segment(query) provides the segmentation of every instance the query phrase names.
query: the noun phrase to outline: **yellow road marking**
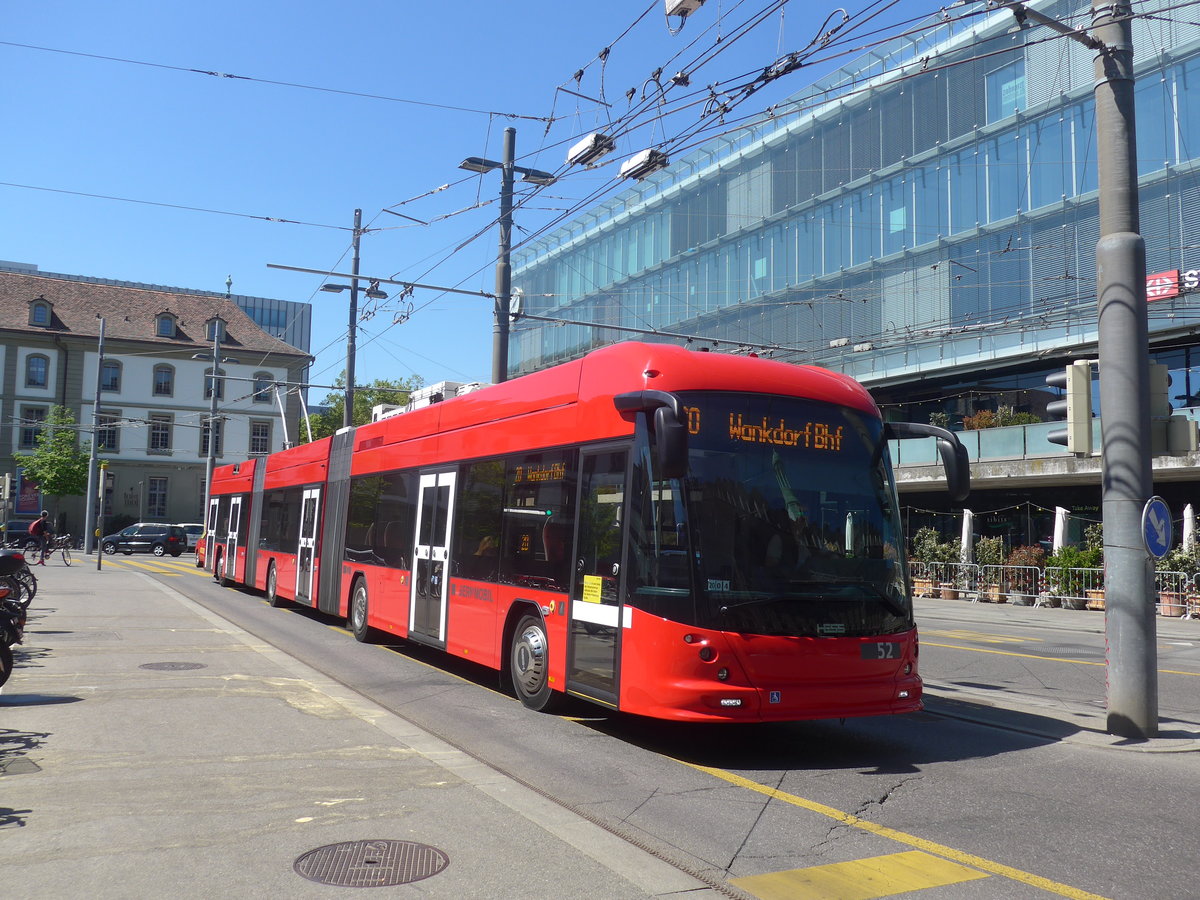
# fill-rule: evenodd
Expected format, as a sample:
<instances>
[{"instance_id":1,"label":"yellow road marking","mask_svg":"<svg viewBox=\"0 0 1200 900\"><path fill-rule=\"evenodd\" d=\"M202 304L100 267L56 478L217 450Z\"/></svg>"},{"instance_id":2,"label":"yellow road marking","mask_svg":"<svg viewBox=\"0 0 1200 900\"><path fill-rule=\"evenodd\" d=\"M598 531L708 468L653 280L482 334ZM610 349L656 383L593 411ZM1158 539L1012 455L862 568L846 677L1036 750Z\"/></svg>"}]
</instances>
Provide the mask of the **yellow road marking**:
<instances>
[{"instance_id":1,"label":"yellow road marking","mask_svg":"<svg viewBox=\"0 0 1200 900\"><path fill-rule=\"evenodd\" d=\"M1027 654L984 648L944 644L926 641L922 641L922 645L984 653L1075 664L1095 666L1106 666L1107 662L1101 661L1080 660L1061 657L1055 657L1032 654ZM1158 669L1159 674L1171 674L1200 677L1200 672L1193 672Z\"/></svg>"},{"instance_id":2,"label":"yellow road marking","mask_svg":"<svg viewBox=\"0 0 1200 900\"><path fill-rule=\"evenodd\" d=\"M677 759L682 764L737 786L757 792L766 796L822 815L844 824L915 848L946 859L1075 900L1105 900L1100 896L1049 879L884 826L820 803L764 785L726 771Z\"/></svg>"},{"instance_id":3,"label":"yellow road marking","mask_svg":"<svg viewBox=\"0 0 1200 900\"><path fill-rule=\"evenodd\" d=\"M989 874L916 850L840 863L731 879L730 883L751 893L763 900L791 900L800 896L808 900L866 900L986 878Z\"/></svg>"},{"instance_id":4,"label":"yellow road marking","mask_svg":"<svg viewBox=\"0 0 1200 900\"><path fill-rule=\"evenodd\" d=\"M990 643L1012 643L1041 642L1042 639L1034 637L1009 637L962 630L923 630L922 633L937 635L944 637L966 640L971 640Z\"/></svg>"}]
</instances>

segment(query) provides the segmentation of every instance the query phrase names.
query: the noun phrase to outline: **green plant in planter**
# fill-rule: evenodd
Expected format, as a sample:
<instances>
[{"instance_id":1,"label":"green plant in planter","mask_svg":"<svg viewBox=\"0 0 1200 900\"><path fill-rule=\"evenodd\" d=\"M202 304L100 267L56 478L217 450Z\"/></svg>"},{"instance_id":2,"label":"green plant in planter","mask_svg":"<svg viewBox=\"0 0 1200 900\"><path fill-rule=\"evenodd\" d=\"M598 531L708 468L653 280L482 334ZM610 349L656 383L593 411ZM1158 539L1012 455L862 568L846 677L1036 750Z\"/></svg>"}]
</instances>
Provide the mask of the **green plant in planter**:
<instances>
[{"instance_id":1,"label":"green plant in planter","mask_svg":"<svg viewBox=\"0 0 1200 900\"><path fill-rule=\"evenodd\" d=\"M1082 570L1101 568L1102 562L1102 554L1100 550L1065 545L1046 558L1046 568L1058 570L1047 576L1050 591L1057 596L1077 599L1085 596L1085 592L1091 585L1090 574Z\"/></svg>"},{"instance_id":2,"label":"green plant in planter","mask_svg":"<svg viewBox=\"0 0 1200 900\"><path fill-rule=\"evenodd\" d=\"M1004 564L1005 556L1004 540L999 537L982 537L975 543L975 562L981 566L999 566Z\"/></svg>"},{"instance_id":3,"label":"green plant in planter","mask_svg":"<svg viewBox=\"0 0 1200 900\"><path fill-rule=\"evenodd\" d=\"M919 529L913 537L911 559L918 562L933 563L959 563L959 544L952 542L943 542L940 533L929 525Z\"/></svg>"},{"instance_id":4,"label":"green plant in planter","mask_svg":"<svg viewBox=\"0 0 1200 900\"><path fill-rule=\"evenodd\" d=\"M1174 548L1155 562L1155 570L1161 572L1176 572L1184 574L1193 579L1200 571L1200 544L1189 550L1182 547Z\"/></svg>"}]
</instances>

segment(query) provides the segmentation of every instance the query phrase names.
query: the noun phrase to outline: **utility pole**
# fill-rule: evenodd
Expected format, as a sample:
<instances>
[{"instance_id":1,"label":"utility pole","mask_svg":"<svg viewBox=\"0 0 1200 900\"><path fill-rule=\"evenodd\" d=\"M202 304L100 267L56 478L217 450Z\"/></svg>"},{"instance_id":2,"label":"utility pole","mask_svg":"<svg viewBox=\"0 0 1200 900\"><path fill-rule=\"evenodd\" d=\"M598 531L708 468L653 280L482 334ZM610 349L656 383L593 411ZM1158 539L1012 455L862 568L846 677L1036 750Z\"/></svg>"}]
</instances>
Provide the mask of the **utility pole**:
<instances>
[{"instance_id":1,"label":"utility pole","mask_svg":"<svg viewBox=\"0 0 1200 900\"><path fill-rule=\"evenodd\" d=\"M1094 89L1098 144L1100 235L1096 250L1097 270L1100 395L1103 418L1102 450L1108 701L1107 724L1109 733L1132 738L1146 738L1158 735L1157 660L1153 564L1143 536L1141 513L1153 493L1145 242L1140 234L1134 108L1134 86L1131 7L1128 0L1092 0L1093 39L1097 42Z\"/></svg>"},{"instance_id":2,"label":"utility pole","mask_svg":"<svg viewBox=\"0 0 1200 900\"><path fill-rule=\"evenodd\" d=\"M97 443L99 412L101 397L101 379L104 359L105 317L99 317L98 356L96 374L96 384L92 418L92 437L90 445L85 515L84 552L89 555L95 545L99 551L96 541L103 535L98 534L100 521L96 511L97 493L96 487L98 450Z\"/></svg>"},{"instance_id":3,"label":"utility pole","mask_svg":"<svg viewBox=\"0 0 1200 900\"><path fill-rule=\"evenodd\" d=\"M494 301L492 382L497 384L507 380L511 289L511 240L514 174L522 174L522 181L541 186L553 184L556 179L551 173L515 165L515 127L506 127L503 137L503 154L500 162L478 157L469 157L460 164L459 168L478 173L484 173L498 169L503 173L500 196L499 241L495 278L496 289Z\"/></svg>"},{"instance_id":4,"label":"utility pole","mask_svg":"<svg viewBox=\"0 0 1200 900\"><path fill-rule=\"evenodd\" d=\"M500 198L499 239L496 272L496 292L493 327L493 364L492 381L497 384L507 380L510 321L509 312L511 293L511 239L515 152L515 127L506 127L503 137L502 164L502 180Z\"/></svg>"},{"instance_id":5,"label":"utility pole","mask_svg":"<svg viewBox=\"0 0 1200 900\"><path fill-rule=\"evenodd\" d=\"M347 344L345 403L343 422L343 427L349 427L354 423L352 419L355 391L356 336L358 312L358 289L360 258L361 219L362 215L361 209L355 209L352 243L353 250L350 284L349 319L348 323Z\"/></svg>"},{"instance_id":6,"label":"utility pole","mask_svg":"<svg viewBox=\"0 0 1200 900\"><path fill-rule=\"evenodd\" d=\"M1099 197L1099 240L1096 246L1100 393L1103 422L1102 447L1102 511L1104 538L1108 704L1107 723L1108 733L1133 738L1148 738L1158 735L1157 660L1153 563L1142 531L1142 513L1153 492L1145 242L1140 234L1134 102L1131 0L1092 0L1092 35L1086 35L1012 0L999 0L1023 25L1028 19L1093 49Z\"/></svg>"}]
</instances>

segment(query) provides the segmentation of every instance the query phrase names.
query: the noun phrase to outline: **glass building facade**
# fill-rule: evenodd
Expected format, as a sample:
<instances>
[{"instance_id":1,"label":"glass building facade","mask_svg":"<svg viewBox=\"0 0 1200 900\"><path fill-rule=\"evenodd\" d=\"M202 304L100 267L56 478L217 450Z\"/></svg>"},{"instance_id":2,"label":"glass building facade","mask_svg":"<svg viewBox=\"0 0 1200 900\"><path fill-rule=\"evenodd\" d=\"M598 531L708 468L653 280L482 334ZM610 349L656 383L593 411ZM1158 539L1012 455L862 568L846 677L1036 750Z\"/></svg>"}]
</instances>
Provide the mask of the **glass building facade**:
<instances>
[{"instance_id":1,"label":"glass building facade","mask_svg":"<svg viewBox=\"0 0 1200 900\"><path fill-rule=\"evenodd\" d=\"M829 75L764 116L760 124L716 140L552 232L524 244L514 256L513 284L524 292L527 313L592 325L516 322L510 350L510 374L518 375L575 357L599 345L636 336L607 326L690 335L700 345L748 349L848 373L869 386L888 415L922 422L935 410L960 418L999 404L1042 415L1048 398L1043 376L1077 354L1095 354L1098 215L1093 52L1042 27L1018 28L1010 11L932 25L917 37L901 38ZM1182 288L1149 304L1153 356L1172 368L1174 405L1191 406L1200 388L1200 342L1189 336L1200 320L1191 289L1198 289L1200 214L1200 23L1140 16L1133 24L1141 223L1150 273L1175 272ZM1031 4L1044 13L1085 30L1091 13L1074 1Z\"/></svg>"}]
</instances>

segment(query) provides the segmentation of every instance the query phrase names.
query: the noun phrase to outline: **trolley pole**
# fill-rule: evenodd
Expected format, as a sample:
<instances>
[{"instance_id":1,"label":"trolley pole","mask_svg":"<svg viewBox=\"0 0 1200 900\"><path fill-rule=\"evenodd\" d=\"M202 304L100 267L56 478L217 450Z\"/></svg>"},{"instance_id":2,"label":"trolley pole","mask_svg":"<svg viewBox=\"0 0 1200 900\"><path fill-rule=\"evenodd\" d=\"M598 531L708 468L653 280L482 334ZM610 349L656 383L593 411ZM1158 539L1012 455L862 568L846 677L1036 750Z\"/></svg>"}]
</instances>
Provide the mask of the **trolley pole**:
<instances>
[{"instance_id":1,"label":"trolley pole","mask_svg":"<svg viewBox=\"0 0 1200 900\"><path fill-rule=\"evenodd\" d=\"M1135 135L1132 12L1129 0L1092 0L1093 37L1096 43L1094 91L1098 142L1100 237L1096 248L1097 270L1100 398L1103 415L1102 457L1108 700L1107 725L1109 733L1132 738L1150 738L1158 734L1157 663L1153 564L1142 533L1141 512L1153 493L1145 243L1140 233Z\"/></svg>"}]
</instances>

